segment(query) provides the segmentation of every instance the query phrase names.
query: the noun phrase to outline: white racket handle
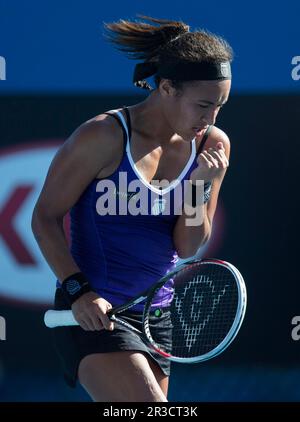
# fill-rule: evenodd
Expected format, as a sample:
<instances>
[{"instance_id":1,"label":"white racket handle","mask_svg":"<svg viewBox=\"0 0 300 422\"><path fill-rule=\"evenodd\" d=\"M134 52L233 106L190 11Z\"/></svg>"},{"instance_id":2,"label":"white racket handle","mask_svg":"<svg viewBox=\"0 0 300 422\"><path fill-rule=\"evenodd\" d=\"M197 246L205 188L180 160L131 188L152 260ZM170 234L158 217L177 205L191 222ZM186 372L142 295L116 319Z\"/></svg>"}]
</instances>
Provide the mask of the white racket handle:
<instances>
[{"instance_id":1,"label":"white racket handle","mask_svg":"<svg viewBox=\"0 0 300 422\"><path fill-rule=\"evenodd\" d=\"M61 311L49 310L45 313L44 318L44 322L47 327L52 328L58 327L61 326L72 326L79 325L77 321L75 319L71 310L63 310Z\"/></svg>"}]
</instances>

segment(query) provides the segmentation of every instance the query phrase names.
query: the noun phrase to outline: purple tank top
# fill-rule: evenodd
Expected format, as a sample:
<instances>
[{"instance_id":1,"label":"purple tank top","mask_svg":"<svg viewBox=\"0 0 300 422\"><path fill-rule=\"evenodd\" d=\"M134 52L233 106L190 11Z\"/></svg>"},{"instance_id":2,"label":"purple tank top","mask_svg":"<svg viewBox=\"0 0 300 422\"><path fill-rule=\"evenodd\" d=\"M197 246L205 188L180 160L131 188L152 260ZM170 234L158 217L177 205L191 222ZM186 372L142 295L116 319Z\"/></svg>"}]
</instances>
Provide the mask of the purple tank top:
<instances>
[{"instance_id":1,"label":"purple tank top","mask_svg":"<svg viewBox=\"0 0 300 422\"><path fill-rule=\"evenodd\" d=\"M182 205L179 192L184 181L189 179L191 171L197 166L196 159L207 138L205 134L197 155L195 139L191 142L191 153L188 161L178 178L166 188L160 188L153 186L146 181L135 165L130 150L130 119L127 123L120 111L113 110L108 114L114 114L122 125L124 134L124 150L122 160L115 172L105 179L96 179L91 182L71 210L71 253L76 263L89 280L94 290L107 300L114 306L125 303L148 288L174 268L178 258L173 242L173 230L178 217L177 211ZM158 294L155 306L161 307L168 306L172 296L172 280L164 291L164 301ZM142 305L136 305L132 309L138 311L142 310ZM130 114L126 111L128 121Z\"/></svg>"}]
</instances>

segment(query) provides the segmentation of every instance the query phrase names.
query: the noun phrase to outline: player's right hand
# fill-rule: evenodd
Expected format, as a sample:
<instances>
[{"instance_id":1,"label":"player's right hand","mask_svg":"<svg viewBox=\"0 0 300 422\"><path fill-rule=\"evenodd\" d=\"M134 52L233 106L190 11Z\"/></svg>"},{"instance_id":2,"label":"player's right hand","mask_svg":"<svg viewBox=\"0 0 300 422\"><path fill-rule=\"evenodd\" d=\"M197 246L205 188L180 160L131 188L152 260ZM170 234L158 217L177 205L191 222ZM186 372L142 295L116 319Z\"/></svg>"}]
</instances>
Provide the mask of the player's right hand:
<instances>
[{"instance_id":1,"label":"player's right hand","mask_svg":"<svg viewBox=\"0 0 300 422\"><path fill-rule=\"evenodd\" d=\"M107 301L103 298L99 296L96 292L91 291L84 294L75 301L72 305L72 311L74 316L76 320L82 328L86 331L99 331L103 329L110 330L114 330L114 325L107 315L106 315L108 311L112 309L112 305Z\"/></svg>"}]
</instances>

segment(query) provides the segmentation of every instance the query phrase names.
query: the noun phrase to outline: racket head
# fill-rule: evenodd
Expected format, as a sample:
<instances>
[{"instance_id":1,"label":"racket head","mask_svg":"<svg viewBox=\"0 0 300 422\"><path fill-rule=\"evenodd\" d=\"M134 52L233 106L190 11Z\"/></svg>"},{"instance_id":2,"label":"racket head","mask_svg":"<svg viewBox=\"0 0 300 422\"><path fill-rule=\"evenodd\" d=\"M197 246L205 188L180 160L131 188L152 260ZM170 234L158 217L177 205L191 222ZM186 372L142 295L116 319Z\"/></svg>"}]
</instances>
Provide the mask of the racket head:
<instances>
[{"instance_id":1,"label":"racket head","mask_svg":"<svg viewBox=\"0 0 300 422\"><path fill-rule=\"evenodd\" d=\"M156 284L148 295L144 310L144 323L143 327L144 333L154 350L172 361L186 363L194 363L204 361L216 356L225 350L230 344L238 333L245 315L247 300L246 286L238 269L228 262L215 259L205 259L186 262L164 277ZM166 330L172 328L172 344L160 344L156 341L155 332L151 330L150 316L158 310L168 314L170 319L166 319Z\"/></svg>"}]
</instances>

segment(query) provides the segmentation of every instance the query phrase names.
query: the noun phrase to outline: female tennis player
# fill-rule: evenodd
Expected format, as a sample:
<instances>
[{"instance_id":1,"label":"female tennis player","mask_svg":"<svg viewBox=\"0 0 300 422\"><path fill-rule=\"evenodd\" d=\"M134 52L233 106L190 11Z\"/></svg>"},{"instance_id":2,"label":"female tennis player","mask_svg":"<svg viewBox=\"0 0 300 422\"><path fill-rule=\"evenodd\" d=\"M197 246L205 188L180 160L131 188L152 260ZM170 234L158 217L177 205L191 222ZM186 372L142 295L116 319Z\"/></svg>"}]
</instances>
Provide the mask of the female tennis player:
<instances>
[{"instance_id":1,"label":"female tennis player","mask_svg":"<svg viewBox=\"0 0 300 422\"><path fill-rule=\"evenodd\" d=\"M94 401L130 401L161 402L167 400L170 363L147 348L139 336L112 322L105 313L113 306L124 303L153 284L174 267L177 259L193 256L210 237L219 192L228 164L230 148L229 139L223 131L214 126L218 112L228 99L231 85L230 63L232 59L232 50L225 40L205 31L190 32L189 27L181 22L142 17L138 21L123 21L106 24L107 38L131 58L140 60L134 71L134 85L150 90L149 96L140 103L101 114L82 124L60 148L51 165L43 188L33 213L32 229L41 250L57 278L55 304L56 310L71 309L80 326L54 328L56 347L62 362L66 379L73 387L78 379ZM161 342L170 343L172 331L169 310L163 308L151 316L151 322ZM190 195L183 195L181 212L165 204L175 204L175 194L182 185L190 187ZM140 329L142 314L138 305L135 310L121 315ZM153 201L142 205L139 213L131 211L142 202L132 187L135 183L148 197L154 196ZM69 210L71 217L71 248L68 247L62 221ZM196 190L197 180L204 184L204 194L200 201ZM192 224L188 222L193 213L202 217ZM151 88L146 79L154 76L155 87ZM170 182L164 187L157 184L163 180Z\"/></svg>"}]
</instances>

